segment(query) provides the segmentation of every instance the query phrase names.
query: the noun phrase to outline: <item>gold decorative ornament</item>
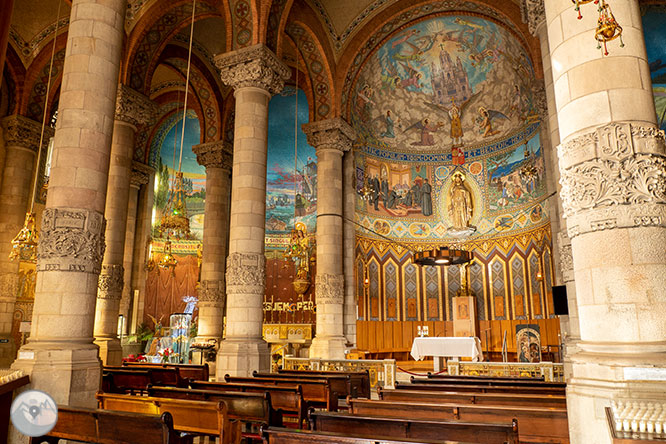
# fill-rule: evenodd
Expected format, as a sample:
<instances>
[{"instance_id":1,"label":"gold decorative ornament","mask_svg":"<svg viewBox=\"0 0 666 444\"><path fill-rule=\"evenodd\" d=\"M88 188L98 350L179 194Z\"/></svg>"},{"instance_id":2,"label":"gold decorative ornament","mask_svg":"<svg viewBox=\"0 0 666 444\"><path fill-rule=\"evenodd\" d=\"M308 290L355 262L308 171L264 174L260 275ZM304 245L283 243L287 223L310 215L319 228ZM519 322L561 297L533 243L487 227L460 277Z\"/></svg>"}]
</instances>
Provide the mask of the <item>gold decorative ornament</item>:
<instances>
[{"instance_id":1,"label":"gold decorative ornament","mask_svg":"<svg viewBox=\"0 0 666 444\"><path fill-rule=\"evenodd\" d=\"M583 5L593 2L595 3L593 4L598 4L600 0L572 0L572 2L575 6L575 11L579 12L578 13L578 20L582 19L582 15L580 11L580 6Z\"/></svg>"},{"instance_id":2,"label":"gold decorative ornament","mask_svg":"<svg viewBox=\"0 0 666 444\"><path fill-rule=\"evenodd\" d=\"M38 232L35 226L35 212L27 212L24 225L11 242L12 244L12 249L9 255L9 260L22 260L30 262L34 262L36 257L36 249L39 238Z\"/></svg>"},{"instance_id":3,"label":"gold decorative ornament","mask_svg":"<svg viewBox=\"0 0 666 444\"><path fill-rule=\"evenodd\" d=\"M601 49L603 42L604 55L608 55L609 53L607 49L607 42L620 38L620 46L621 48L625 46L622 39L622 34L623 30L615 18L611 10L610 5L605 2L605 0L600 0L599 16L595 33L595 38L598 43L597 49Z\"/></svg>"},{"instance_id":4,"label":"gold decorative ornament","mask_svg":"<svg viewBox=\"0 0 666 444\"><path fill-rule=\"evenodd\" d=\"M171 241L167 237L167 239L164 245L164 253L159 262L158 267L163 270L171 269L172 274L175 274L175 268L178 262L172 253Z\"/></svg>"}]
</instances>

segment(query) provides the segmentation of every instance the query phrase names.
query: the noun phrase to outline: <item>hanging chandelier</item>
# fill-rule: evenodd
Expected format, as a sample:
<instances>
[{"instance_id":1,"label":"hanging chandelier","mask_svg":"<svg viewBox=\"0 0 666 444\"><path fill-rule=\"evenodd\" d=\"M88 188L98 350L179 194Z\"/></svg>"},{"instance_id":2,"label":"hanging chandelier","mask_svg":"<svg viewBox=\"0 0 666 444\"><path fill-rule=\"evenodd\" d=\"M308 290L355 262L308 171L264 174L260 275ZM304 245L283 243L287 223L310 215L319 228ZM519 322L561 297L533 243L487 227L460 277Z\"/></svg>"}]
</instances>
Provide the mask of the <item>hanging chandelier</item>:
<instances>
[{"instance_id":1,"label":"hanging chandelier","mask_svg":"<svg viewBox=\"0 0 666 444\"><path fill-rule=\"evenodd\" d=\"M172 253L172 247L170 239L167 239L164 245L164 252L158 264L158 267L163 270L171 270L172 274L176 273L175 272L175 268L178 262Z\"/></svg>"},{"instance_id":2,"label":"hanging chandelier","mask_svg":"<svg viewBox=\"0 0 666 444\"><path fill-rule=\"evenodd\" d=\"M472 253L459 247L453 247L444 246L440 247L436 247L432 249L423 251L418 251L413 254L413 262L418 265L437 266L444 266L464 264L470 262L473 258Z\"/></svg>"},{"instance_id":3,"label":"hanging chandelier","mask_svg":"<svg viewBox=\"0 0 666 444\"><path fill-rule=\"evenodd\" d=\"M572 0L572 4L573 2L575 6L574 10L578 12L578 20L582 19L582 15L580 11L580 6L583 5L593 2L595 3L593 4L598 4L600 0Z\"/></svg>"},{"instance_id":4,"label":"hanging chandelier","mask_svg":"<svg viewBox=\"0 0 666 444\"><path fill-rule=\"evenodd\" d=\"M599 16L597 24L597 28L595 34L595 38L598 43L597 49L601 49L602 45L604 50L603 54L608 55L609 53L607 49L607 42L614 40L619 38L621 48L625 46L622 39L622 34L623 30L615 18L611 10L610 5L605 2L605 0L600 0Z\"/></svg>"},{"instance_id":5,"label":"hanging chandelier","mask_svg":"<svg viewBox=\"0 0 666 444\"><path fill-rule=\"evenodd\" d=\"M42 148L47 118L48 106L56 45L56 39L59 28L60 17L60 13L62 1L59 0L56 18L56 22L49 68L42 123L39 144L37 148L37 155L32 191L32 196L29 210L26 214L24 224L18 233L11 242L12 248L8 257L12 261L17 260L36 263L36 248L39 239L39 235L35 225L35 219L34 206L36 198L38 179L40 175L40 171Z\"/></svg>"}]
</instances>

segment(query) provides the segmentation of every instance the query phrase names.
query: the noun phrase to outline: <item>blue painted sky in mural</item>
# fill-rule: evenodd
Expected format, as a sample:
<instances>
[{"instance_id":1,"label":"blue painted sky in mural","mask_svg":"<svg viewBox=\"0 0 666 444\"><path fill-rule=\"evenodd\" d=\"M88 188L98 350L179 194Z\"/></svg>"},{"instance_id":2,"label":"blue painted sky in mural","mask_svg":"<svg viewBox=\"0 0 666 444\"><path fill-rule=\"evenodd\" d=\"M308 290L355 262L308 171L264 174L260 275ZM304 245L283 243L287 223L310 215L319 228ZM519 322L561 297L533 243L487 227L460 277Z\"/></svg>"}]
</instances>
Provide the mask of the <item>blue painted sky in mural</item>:
<instances>
[{"instance_id":1,"label":"blue painted sky in mural","mask_svg":"<svg viewBox=\"0 0 666 444\"><path fill-rule=\"evenodd\" d=\"M293 88L287 88L285 95L277 95L272 98L269 104L268 139L266 231L275 234L289 233L295 222L295 210L294 206L295 188L301 196L298 219L306 223L309 232L313 232L315 225L316 197L316 156L314 148L307 144L306 137L301 128L301 124L308 123L309 117L307 98L302 90L298 90L298 116L297 149L298 155L296 183L294 183L295 155L294 143L296 103L296 96Z\"/></svg>"},{"instance_id":2,"label":"blue painted sky in mural","mask_svg":"<svg viewBox=\"0 0 666 444\"><path fill-rule=\"evenodd\" d=\"M185 178L193 180L193 187L195 192L205 186L205 168L197 163L196 157L192 150L192 146L201 143L200 138L200 125L198 119L188 116L186 120L184 141L183 146L182 169ZM180 150L180 143L182 128L182 119L179 119L175 125L170 129L165 137L160 151L162 160L168 167L171 171L173 164L174 144L176 153L175 169L178 170L178 166Z\"/></svg>"},{"instance_id":3,"label":"blue painted sky in mural","mask_svg":"<svg viewBox=\"0 0 666 444\"><path fill-rule=\"evenodd\" d=\"M658 121L661 129L666 130L666 28L663 23L666 23L666 7L663 5L646 6L645 13L642 18L647 52L653 86L653 91Z\"/></svg>"}]
</instances>

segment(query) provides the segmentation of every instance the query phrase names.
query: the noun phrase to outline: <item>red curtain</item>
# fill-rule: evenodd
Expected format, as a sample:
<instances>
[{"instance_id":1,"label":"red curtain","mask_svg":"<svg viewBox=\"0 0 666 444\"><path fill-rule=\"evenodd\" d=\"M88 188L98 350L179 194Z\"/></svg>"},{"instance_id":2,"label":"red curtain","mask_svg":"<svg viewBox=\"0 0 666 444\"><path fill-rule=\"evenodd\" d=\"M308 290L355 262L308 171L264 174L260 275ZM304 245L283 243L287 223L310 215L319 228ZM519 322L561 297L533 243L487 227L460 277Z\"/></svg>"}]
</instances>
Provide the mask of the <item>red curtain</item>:
<instances>
[{"instance_id":1,"label":"red curtain","mask_svg":"<svg viewBox=\"0 0 666 444\"><path fill-rule=\"evenodd\" d=\"M144 322L152 328L153 324L148 315L152 315L166 327L169 327L169 316L174 313L179 313L184 311L186 304L182 299L187 296L197 296L196 287L198 280L199 270L196 255L178 255L174 255L178 262L177 266L172 270L161 270L157 267L148 273L146 285L146 293L144 311ZM194 311L193 320L197 317L197 310ZM156 257L156 262L159 262L159 257Z\"/></svg>"}]
</instances>

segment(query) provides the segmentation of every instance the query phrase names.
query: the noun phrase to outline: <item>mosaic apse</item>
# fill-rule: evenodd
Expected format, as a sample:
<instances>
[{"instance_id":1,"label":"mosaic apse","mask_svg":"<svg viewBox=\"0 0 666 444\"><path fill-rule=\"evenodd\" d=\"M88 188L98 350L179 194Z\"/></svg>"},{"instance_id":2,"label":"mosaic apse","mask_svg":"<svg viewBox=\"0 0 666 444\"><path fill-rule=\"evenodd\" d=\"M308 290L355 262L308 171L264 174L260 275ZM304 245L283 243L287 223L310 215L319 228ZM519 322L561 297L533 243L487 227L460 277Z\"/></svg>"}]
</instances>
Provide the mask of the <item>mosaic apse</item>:
<instances>
[{"instance_id":1,"label":"mosaic apse","mask_svg":"<svg viewBox=\"0 0 666 444\"><path fill-rule=\"evenodd\" d=\"M658 124L662 130L666 130L666 29L663 24L666 23L666 4L660 5L645 5L640 8L643 15L642 20L649 66L652 81Z\"/></svg>"}]
</instances>

